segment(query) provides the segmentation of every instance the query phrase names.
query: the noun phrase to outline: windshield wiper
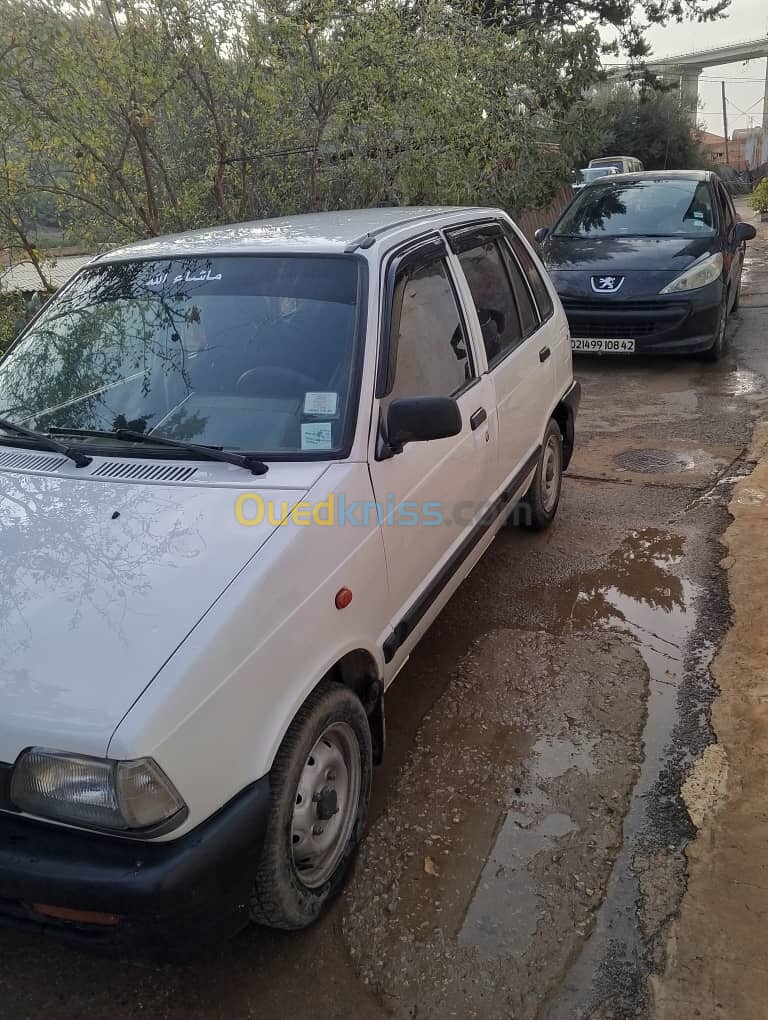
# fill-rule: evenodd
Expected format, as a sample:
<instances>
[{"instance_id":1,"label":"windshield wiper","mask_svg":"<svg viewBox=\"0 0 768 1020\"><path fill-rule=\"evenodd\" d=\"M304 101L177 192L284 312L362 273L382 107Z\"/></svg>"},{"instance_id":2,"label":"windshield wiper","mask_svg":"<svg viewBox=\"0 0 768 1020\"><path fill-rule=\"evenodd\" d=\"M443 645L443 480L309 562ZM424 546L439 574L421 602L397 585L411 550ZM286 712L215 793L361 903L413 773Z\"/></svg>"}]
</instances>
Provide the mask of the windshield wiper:
<instances>
[{"instance_id":1,"label":"windshield wiper","mask_svg":"<svg viewBox=\"0 0 768 1020\"><path fill-rule=\"evenodd\" d=\"M92 462L92 458L58 441L50 436L28 429L0 416L0 428L7 432L32 440L42 448L62 454L74 462L78 468L86 467Z\"/></svg>"},{"instance_id":2,"label":"windshield wiper","mask_svg":"<svg viewBox=\"0 0 768 1020\"><path fill-rule=\"evenodd\" d=\"M110 431L51 428L52 433L94 437L102 439L115 439L119 441L152 444L187 451L201 458L233 464L246 469L257 475L267 474L268 465L253 456L227 451L219 447L197 444L169 439L150 434L122 428Z\"/></svg>"},{"instance_id":3,"label":"windshield wiper","mask_svg":"<svg viewBox=\"0 0 768 1020\"><path fill-rule=\"evenodd\" d=\"M143 443L154 444L185 450L202 458L233 464L249 470L253 475L262 475L267 473L268 467L263 461L246 454L239 454L216 447L168 439L127 429L117 429L115 435L119 438L123 438Z\"/></svg>"}]
</instances>

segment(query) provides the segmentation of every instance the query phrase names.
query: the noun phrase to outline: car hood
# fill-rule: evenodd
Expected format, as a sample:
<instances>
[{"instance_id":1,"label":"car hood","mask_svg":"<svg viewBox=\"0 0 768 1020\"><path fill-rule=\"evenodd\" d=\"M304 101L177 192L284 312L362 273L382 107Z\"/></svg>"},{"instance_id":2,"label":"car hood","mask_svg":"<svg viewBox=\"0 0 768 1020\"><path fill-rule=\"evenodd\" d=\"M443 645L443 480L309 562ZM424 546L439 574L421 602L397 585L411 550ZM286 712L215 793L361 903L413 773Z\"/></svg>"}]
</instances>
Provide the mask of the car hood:
<instances>
[{"instance_id":1,"label":"car hood","mask_svg":"<svg viewBox=\"0 0 768 1020\"><path fill-rule=\"evenodd\" d=\"M202 484L126 483L91 477L76 478L74 465L60 468L54 475L0 470L0 761L11 762L25 746L42 745L103 756L117 724L209 608L275 529L266 521L248 528L236 522L235 503L239 493L257 491L266 498L295 505L323 472L325 464L298 464L292 478L287 464L259 479L223 464L197 474L213 478L220 467L225 479Z\"/></svg>"},{"instance_id":2,"label":"car hood","mask_svg":"<svg viewBox=\"0 0 768 1020\"><path fill-rule=\"evenodd\" d=\"M717 241L714 237L700 238L646 238L640 237L576 238L558 237L552 234L545 243L543 254L548 269L552 272L576 272L602 274L609 273L626 273L638 270L662 272L669 274L680 273L702 256L717 249Z\"/></svg>"}]
</instances>

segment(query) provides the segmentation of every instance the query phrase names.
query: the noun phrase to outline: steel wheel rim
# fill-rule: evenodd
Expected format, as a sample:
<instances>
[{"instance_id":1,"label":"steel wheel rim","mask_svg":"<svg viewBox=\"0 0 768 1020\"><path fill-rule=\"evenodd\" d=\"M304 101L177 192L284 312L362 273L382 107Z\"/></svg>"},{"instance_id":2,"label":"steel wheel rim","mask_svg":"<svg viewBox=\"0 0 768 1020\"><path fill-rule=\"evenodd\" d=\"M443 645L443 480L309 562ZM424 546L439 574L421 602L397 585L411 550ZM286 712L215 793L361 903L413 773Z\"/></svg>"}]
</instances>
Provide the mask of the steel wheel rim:
<instances>
[{"instance_id":1,"label":"steel wheel rim","mask_svg":"<svg viewBox=\"0 0 768 1020\"><path fill-rule=\"evenodd\" d=\"M318 888L330 878L338 865L348 844L357 817L362 777L359 743L352 727L343 722L336 722L326 727L307 756L295 794L291 831L291 850L294 867L301 882L308 888Z\"/></svg>"},{"instance_id":2,"label":"steel wheel rim","mask_svg":"<svg viewBox=\"0 0 768 1020\"><path fill-rule=\"evenodd\" d=\"M550 513L556 504L559 493L560 481L560 449L554 437L550 437L543 453L541 473L541 499L545 512Z\"/></svg>"}]
</instances>

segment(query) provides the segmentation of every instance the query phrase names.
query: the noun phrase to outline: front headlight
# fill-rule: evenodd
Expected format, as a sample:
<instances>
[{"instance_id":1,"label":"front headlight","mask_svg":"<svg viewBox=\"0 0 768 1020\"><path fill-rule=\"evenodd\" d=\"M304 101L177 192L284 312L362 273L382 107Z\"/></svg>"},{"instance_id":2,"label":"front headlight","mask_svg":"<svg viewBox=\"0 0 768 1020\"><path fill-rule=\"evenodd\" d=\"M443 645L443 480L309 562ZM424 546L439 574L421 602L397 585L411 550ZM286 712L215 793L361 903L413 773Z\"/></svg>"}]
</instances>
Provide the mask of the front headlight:
<instances>
[{"instance_id":1,"label":"front headlight","mask_svg":"<svg viewBox=\"0 0 768 1020\"><path fill-rule=\"evenodd\" d=\"M154 829L173 819L178 825L186 815L186 805L160 767L149 757L130 761L118 761L81 756L40 748L32 748L23 752L16 761L11 778L10 797L15 806L25 812L79 826L125 832Z\"/></svg>"},{"instance_id":2,"label":"front headlight","mask_svg":"<svg viewBox=\"0 0 768 1020\"><path fill-rule=\"evenodd\" d=\"M716 281L721 276L723 268L723 256L719 252L706 257L689 268L674 279L659 292L663 294L670 294L698 289Z\"/></svg>"}]
</instances>

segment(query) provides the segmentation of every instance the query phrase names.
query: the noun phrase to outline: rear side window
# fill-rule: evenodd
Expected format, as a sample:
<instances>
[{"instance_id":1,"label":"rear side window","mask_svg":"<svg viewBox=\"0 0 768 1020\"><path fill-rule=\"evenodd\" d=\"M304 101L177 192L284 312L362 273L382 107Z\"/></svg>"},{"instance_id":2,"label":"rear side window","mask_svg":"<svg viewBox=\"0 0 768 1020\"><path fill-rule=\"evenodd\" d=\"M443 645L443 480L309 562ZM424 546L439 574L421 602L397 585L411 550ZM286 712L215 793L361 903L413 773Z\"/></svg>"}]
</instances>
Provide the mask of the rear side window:
<instances>
[{"instance_id":1,"label":"rear side window","mask_svg":"<svg viewBox=\"0 0 768 1020\"><path fill-rule=\"evenodd\" d=\"M459 253L459 259L470 289L482 331L484 345L489 363L494 362L519 344L525 334L508 273L496 240L483 238L475 246Z\"/></svg>"},{"instance_id":2,"label":"rear side window","mask_svg":"<svg viewBox=\"0 0 768 1020\"><path fill-rule=\"evenodd\" d=\"M405 270L395 283L390 343L396 350L393 385L383 404L397 398L423 396L454 396L474 376L469 347L445 261L440 258Z\"/></svg>"},{"instance_id":3,"label":"rear side window","mask_svg":"<svg viewBox=\"0 0 768 1020\"><path fill-rule=\"evenodd\" d=\"M521 268L506 244L500 241L500 247L509 276L511 280L518 308L524 338L528 336L537 328L539 321L531 292L524 279Z\"/></svg>"},{"instance_id":4,"label":"rear side window","mask_svg":"<svg viewBox=\"0 0 768 1020\"><path fill-rule=\"evenodd\" d=\"M541 319L546 320L553 312L553 303L544 280L539 269L525 246L516 234L510 231L506 235L508 241L525 276L536 301Z\"/></svg>"},{"instance_id":5,"label":"rear side window","mask_svg":"<svg viewBox=\"0 0 768 1020\"><path fill-rule=\"evenodd\" d=\"M716 187L718 202L722 216L725 234L729 235L734 226L735 220L734 214L731 207L730 199L725 188L718 184Z\"/></svg>"}]
</instances>

